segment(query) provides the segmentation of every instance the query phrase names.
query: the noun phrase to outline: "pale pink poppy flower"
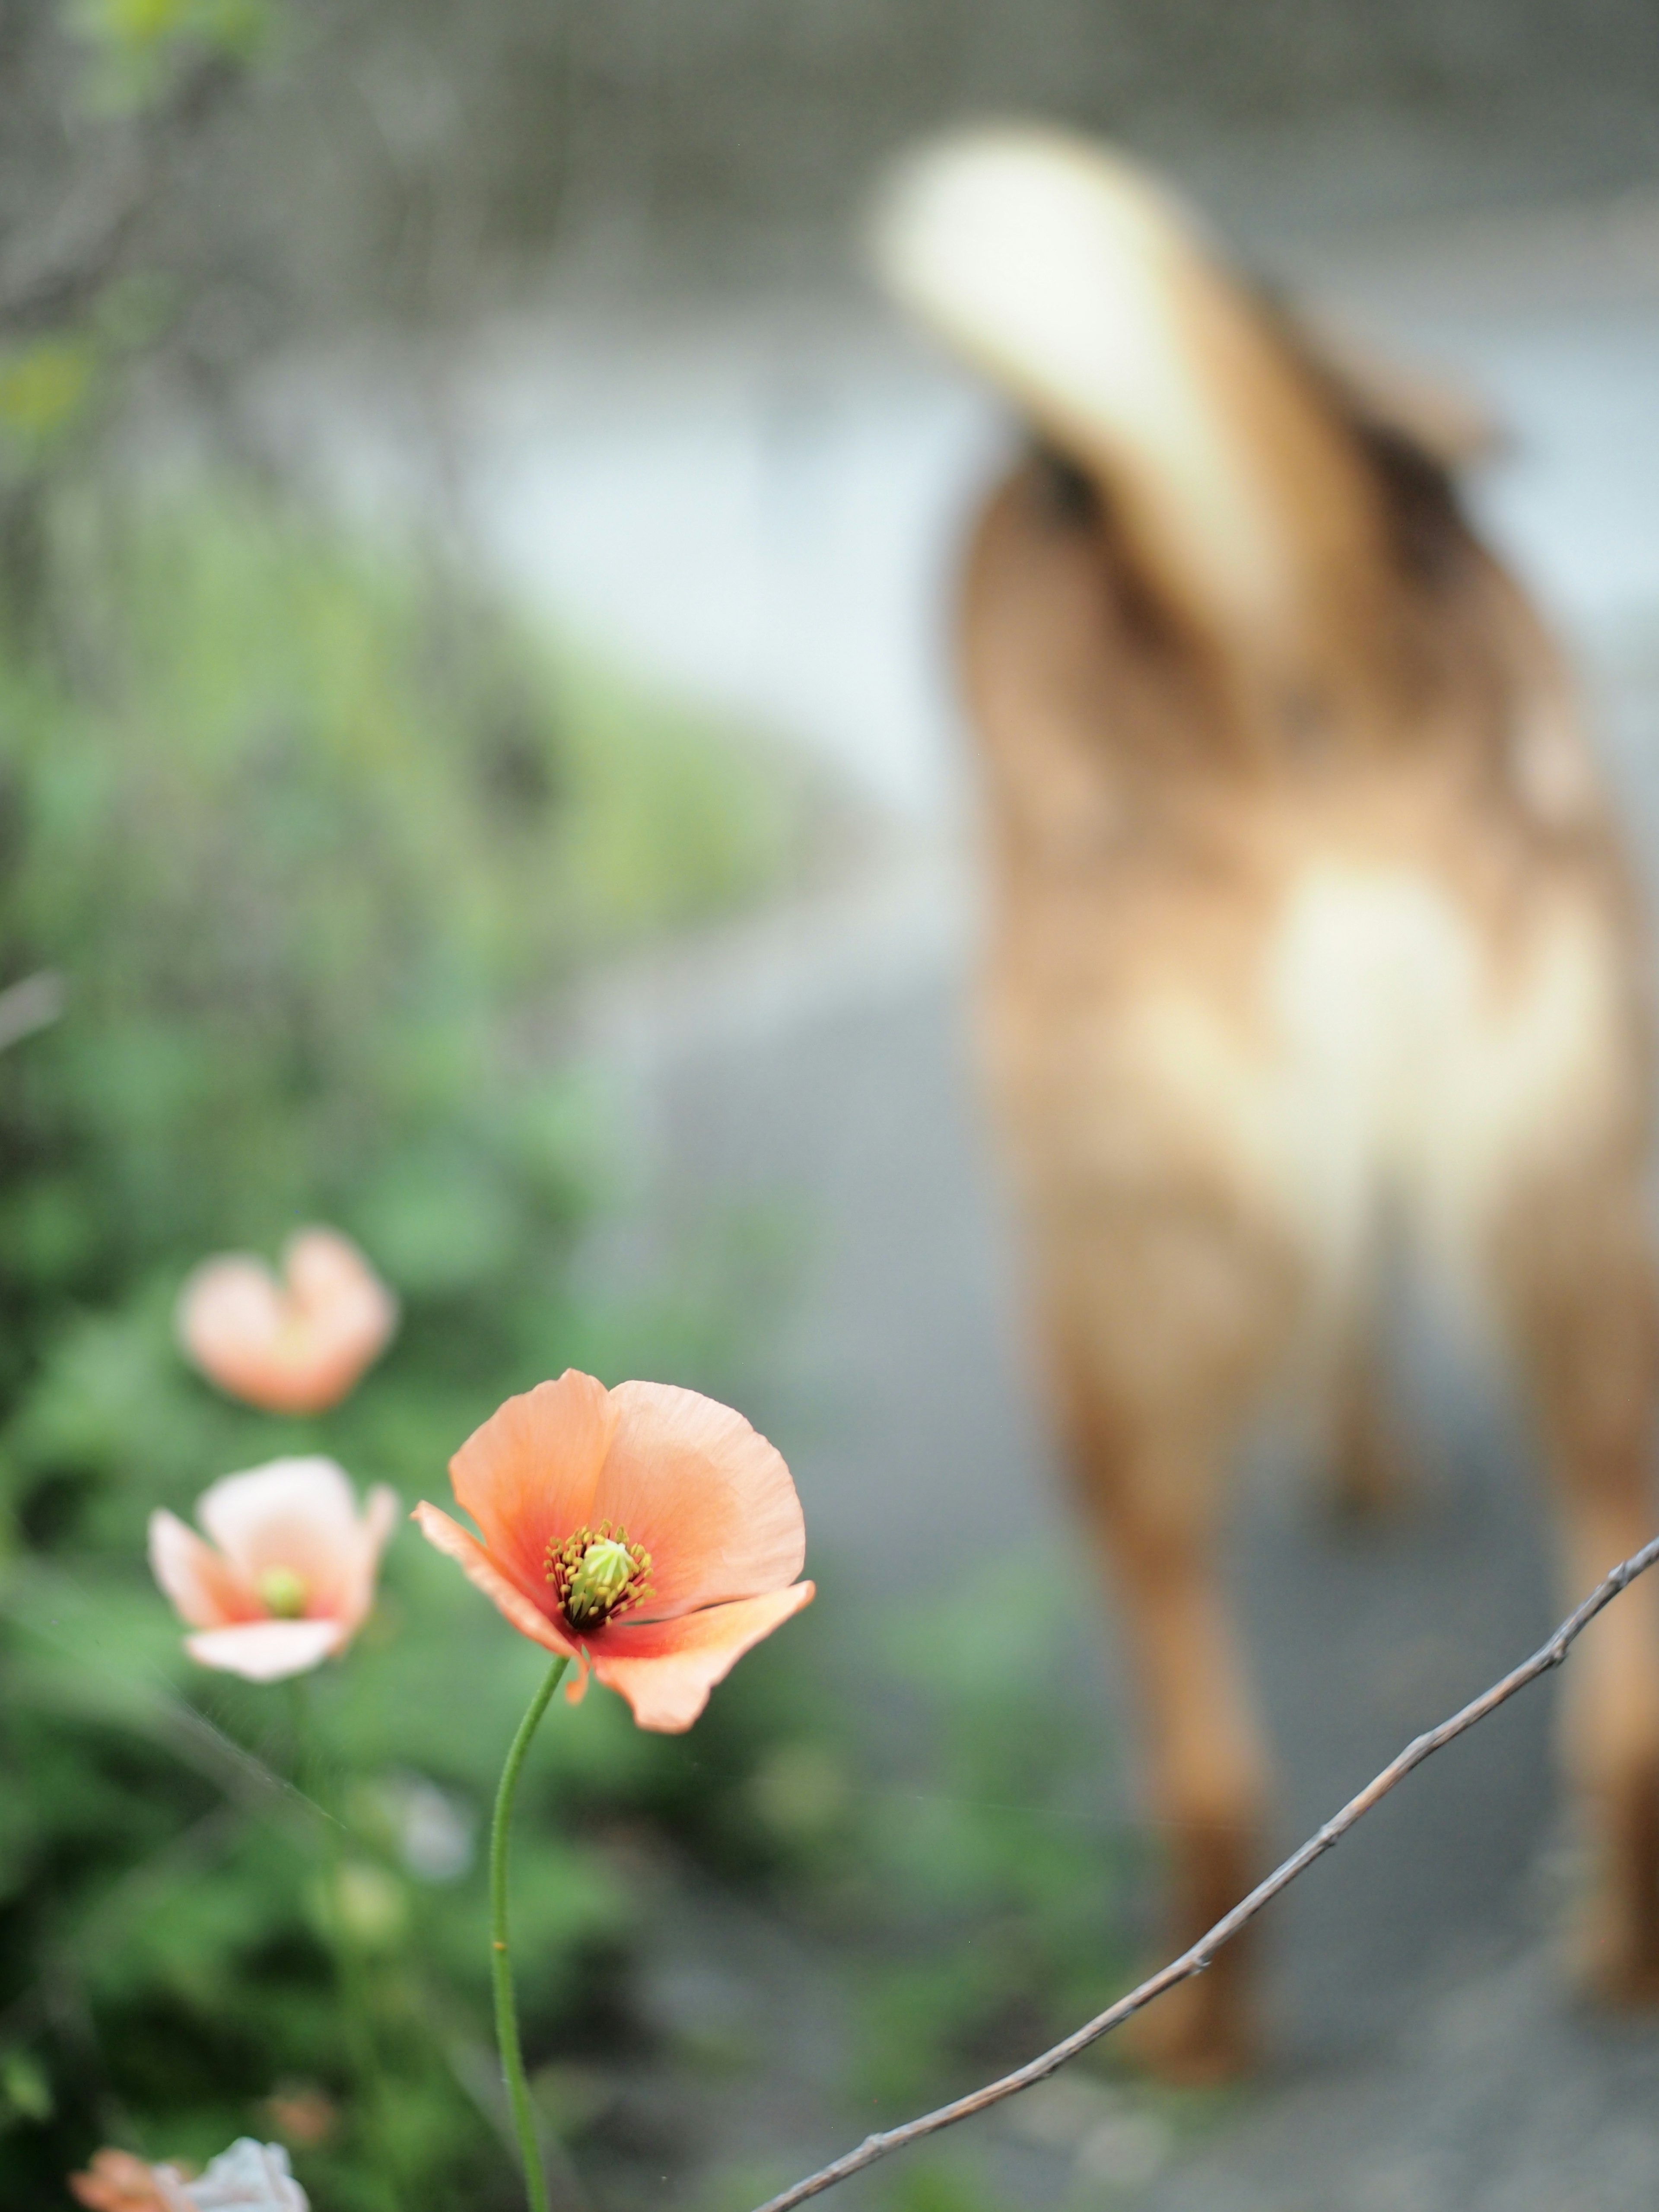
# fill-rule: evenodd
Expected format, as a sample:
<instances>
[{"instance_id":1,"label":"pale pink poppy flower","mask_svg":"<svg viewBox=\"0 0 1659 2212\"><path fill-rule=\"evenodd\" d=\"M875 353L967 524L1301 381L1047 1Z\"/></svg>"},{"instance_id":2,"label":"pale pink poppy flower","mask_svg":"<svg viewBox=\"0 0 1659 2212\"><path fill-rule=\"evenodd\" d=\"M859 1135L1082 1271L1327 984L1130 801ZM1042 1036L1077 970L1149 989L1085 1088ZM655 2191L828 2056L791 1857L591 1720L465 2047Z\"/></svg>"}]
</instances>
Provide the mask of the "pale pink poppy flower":
<instances>
[{"instance_id":1,"label":"pale pink poppy flower","mask_svg":"<svg viewBox=\"0 0 1659 2212\"><path fill-rule=\"evenodd\" d=\"M805 1559L805 1528L799 1500L785 1461L737 1412L690 1390L635 1380L609 1390L593 1377L570 1370L505 1402L460 1448L449 1468L456 1498L480 1529L482 1541L428 1502L413 1514L429 1541L456 1561L520 1632L575 1663L566 1696L580 1698L589 1670L629 1701L639 1726L668 1733L687 1729L738 1658L813 1598L813 1583L797 1580Z\"/></svg>"},{"instance_id":2,"label":"pale pink poppy flower","mask_svg":"<svg viewBox=\"0 0 1659 2212\"><path fill-rule=\"evenodd\" d=\"M189 2203L183 2193L184 2173L172 2165L153 2166L130 2152L106 2148L94 2154L88 2169L69 2176L69 2187L76 2200L90 2212L190 2212Z\"/></svg>"},{"instance_id":3,"label":"pale pink poppy flower","mask_svg":"<svg viewBox=\"0 0 1659 2212\"><path fill-rule=\"evenodd\" d=\"M152 2166L131 2154L112 2148L98 2151L87 2171L70 2176L69 2186L78 2202L91 2212L310 2212L307 2197L292 2174L284 2149L244 2137L212 2160L203 2175L189 2180L184 2169L171 2164Z\"/></svg>"},{"instance_id":4,"label":"pale pink poppy flower","mask_svg":"<svg viewBox=\"0 0 1659 2212\"><path fill-rule=\"evenodd\" d=\"M398 1515L397 1496L383 1485L372 1491L361 1516L353 1487L338 1466L325 1457L283 1459L219 1480L198 1500L197 1515L210 1544L165 1510L151 1515L149 1534L149 1560L157 1582L194 1633L185 1638L185 1649L201 1663L263 1682L305 1671L345 1648L372 1608L378 1562Z\"/></svg>"},{"instance_id":5,"label":"pale pink poppy flower","mask_svg":"<svg viewBox=\"0 0 1659 2212\"><path fill-rule=\"evenodd\" d=\"M344 1397L387 1345L398 1324L398 1302L355 1243L332 1229L313 1227L297 1231L284 1248L282 1280L256 1255L233 1253L210 1259L196 1268L182 1287L175 1316L179 1340L188 1359L221 1389L267 1411L305 1414L323 1411Z\"/></svg>"}]
</instances>

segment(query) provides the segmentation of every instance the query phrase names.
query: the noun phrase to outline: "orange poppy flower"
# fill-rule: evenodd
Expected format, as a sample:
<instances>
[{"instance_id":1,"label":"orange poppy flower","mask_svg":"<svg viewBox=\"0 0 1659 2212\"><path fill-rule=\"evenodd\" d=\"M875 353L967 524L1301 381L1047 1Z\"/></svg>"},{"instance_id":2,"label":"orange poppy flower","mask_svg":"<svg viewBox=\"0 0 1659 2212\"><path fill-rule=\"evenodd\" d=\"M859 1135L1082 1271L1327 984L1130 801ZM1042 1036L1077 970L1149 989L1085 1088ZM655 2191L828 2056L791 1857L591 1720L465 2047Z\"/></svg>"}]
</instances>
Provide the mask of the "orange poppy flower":
<instances>
[{"instance_id":1,"label":"orange poppy flower","mask_svg":"<svg viewBox=\"0 0 1659 2212\"><path fill-rule=\"evenodd\" d=\"M258 1256L240 1254L222 1255L197 1267L182 1288L176 1312L177 1335L187 1358L221 1389L267 1411L305 1414L324 1411L343 1399L385 1348L396 1328L398 1304L355 1243L337 1231L314 1226L297 1232L285 1246L282 1281Z\"/></svg>"},{"instance_id":2,"label":"orange poppy flower","mask_svg":"<svg viewBox=\"0 0 1659 2212\"><path fill-rule=\"evenodd\" d=\"M264 1682L304 1672L345 1648L372 1607L379 1559L393 1526L398 1500L384 1485L371 1492L363 1513L343 1470L328 1458L286 1458L220 1480L198 1500L197 1516L213 1543L209 1543L167 1510L152 1514L149 1531L149 1559L157 1582L194 1633L185 1639L186 1649L200 1663Z\"/></svg>"},{"instance_id":3,"label":"orange poppy flower","mask_svg":"<svg viewBox=\"0 0 1659 2212\"><path fill-rule=\"evenodd\" d=\"M799 1501L784 1460L738 1413L690 1391L642 1381L610 1389L591 1376L573 1370L506 1403L465 1442L450 1464L455 1498L483 1532L481 1542L436 1507L422 1502L413 1515L428 1540L454 1559L521 1633L577 1665L566 1694L581 1695L588 1668L627 1699L640 1726L669 1733L688 1729L738 1657L812 1599L813 1584L795 1580L805 1560L805 1527Z\"/></svg>"}]
</instances>

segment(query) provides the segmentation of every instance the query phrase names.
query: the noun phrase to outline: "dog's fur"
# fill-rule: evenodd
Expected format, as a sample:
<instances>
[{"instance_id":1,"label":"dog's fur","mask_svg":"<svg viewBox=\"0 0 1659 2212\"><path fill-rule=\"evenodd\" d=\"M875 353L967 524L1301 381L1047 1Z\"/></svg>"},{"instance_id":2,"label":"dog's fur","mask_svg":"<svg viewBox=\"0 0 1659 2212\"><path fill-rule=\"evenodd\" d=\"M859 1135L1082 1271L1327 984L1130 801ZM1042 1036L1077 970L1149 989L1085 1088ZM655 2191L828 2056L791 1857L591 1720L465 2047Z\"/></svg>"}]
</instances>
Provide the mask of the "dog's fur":
<instances>
[{"instance_id":1,"label":"dog's fur","mask_svg":"<svg viewBox=\"0 0 1659 2212\"><path fill-rule=\"evenodd\" d=\"M1477 1301L1529 1385L1557 1487L1566 1589L1577 1596L1652 1532L1647 1453L1659 1365L1659 1309L1644 1214L1649 1050L1638 921L1560 661L1524 598L1465 524L1441 455L1434 410L1336 365L1227 271L1146 178L1098 150L1047 133L982 133L924 152L896 179L877 235L890 288L1018 402L1044 447L994 494L973 537L961 611L965 688L988 767L995 894L986 997L990 1069L1023 1197L1051 1364L1086 1513L1113 1574L1150 1715L1157 1806L1174 1837L1175 1937L1184 1945L1262 1872L1267 1764L1218 1585L1215 1546L1233 1446L1271 1384L1311 1344L1334 1379L1337 1475L1355 1505L1385 1504L1395 1477L1370 1407L1365 1339L1384 1224L1396 1223ZM1659 1577L1636 1586L1587 1636L1565 1700L1565 1753L1599 1851L1586 1965L1607 1992L1645 1996L1659 1987ZM1148 2016L1171 2070L1212 2076L1253 2053L1248 1959L1236 1948Z\"/></svg>"}]
</instances>

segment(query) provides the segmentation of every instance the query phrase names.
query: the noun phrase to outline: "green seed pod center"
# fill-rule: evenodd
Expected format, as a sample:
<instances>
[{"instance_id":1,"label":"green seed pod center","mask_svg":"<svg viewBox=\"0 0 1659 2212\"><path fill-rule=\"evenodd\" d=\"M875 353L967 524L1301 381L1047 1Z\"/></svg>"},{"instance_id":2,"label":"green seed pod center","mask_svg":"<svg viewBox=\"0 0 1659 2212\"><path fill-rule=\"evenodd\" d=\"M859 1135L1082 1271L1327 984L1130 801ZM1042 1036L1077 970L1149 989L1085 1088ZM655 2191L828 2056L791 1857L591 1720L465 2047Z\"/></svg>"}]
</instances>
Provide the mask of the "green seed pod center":
<instances>
[{"instance_id":1,"label":"green seed pod center","mask_svg":"<svg viewBox=\"0 0 1659 2212\"><path fill-rule=\"evenodd\" d=\"M625 1546L613 1540L599 1540L588 1546L571 1580L566 1599L567 1613L575 1626L586 1625L609 1613L625 1590L634 1569Z\"/></svg>"},{"instance_id":2,"label":"green seed pod center","mask_svg":"<svg viewBox=\"0 0 1659 2212\"><path fill-rule=\"evenodd\" d=\"M593 1629L638 1602L647 1593L650 1559L641 1546L629 1543L625 1532L605 1522L598 1530L586 1527L576 1531L562 1543L548 1547L546 1573L567 1624L576 1631Z\"/></svg>"},{"instance_id":3,"label":"green seed pod center","mask_svg":"<svg viewBox=\"0 0 1659 2212\"><path fill-rule=\"evenodd\" d=\"M265 1569L257 1577L256 1587L259 1598L272 1616L280 1619L300 1619L305 1614L308 1596L307 1583L295 1571L285 1565L276 1565Z\"/></svg>"}]
</instances>

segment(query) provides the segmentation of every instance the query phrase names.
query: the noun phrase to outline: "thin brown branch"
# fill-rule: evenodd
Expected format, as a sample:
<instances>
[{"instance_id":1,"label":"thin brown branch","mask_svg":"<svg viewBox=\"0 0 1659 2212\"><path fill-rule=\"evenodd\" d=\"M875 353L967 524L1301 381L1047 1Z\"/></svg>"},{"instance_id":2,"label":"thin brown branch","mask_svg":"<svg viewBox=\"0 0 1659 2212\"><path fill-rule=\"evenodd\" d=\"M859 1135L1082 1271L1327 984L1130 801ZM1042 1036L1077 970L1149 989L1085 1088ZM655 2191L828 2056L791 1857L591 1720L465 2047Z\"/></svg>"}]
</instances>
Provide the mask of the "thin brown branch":
<instances>
[{"instance_id":1,"label":"thin brown branch","mask_svg":"<svg viewBox=\"0 0 1659 2212\"><path fill-rule=\"evenodd\" d=\"M1561 1662L1586 1625L1635 1578L1659 1560L1659 1536L1616 1568L1528 1659L1437 1727L1417 1737L1335 1815L1183 1954L1091 2021L1025 2065L945 2106L891 2130L870 2135L860 2146L767 2201L757 2212L787 2212L890 2154L988 2108L1045 2079L1167 1990L1206 1969L1219 1949L1344 1835L1415 1767Z\"/></svg>"}]
</instances>

